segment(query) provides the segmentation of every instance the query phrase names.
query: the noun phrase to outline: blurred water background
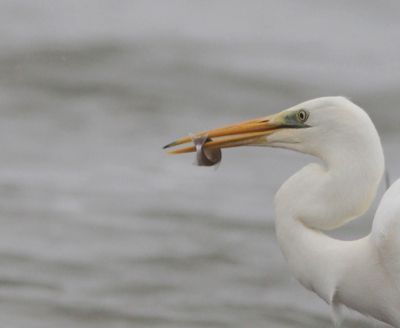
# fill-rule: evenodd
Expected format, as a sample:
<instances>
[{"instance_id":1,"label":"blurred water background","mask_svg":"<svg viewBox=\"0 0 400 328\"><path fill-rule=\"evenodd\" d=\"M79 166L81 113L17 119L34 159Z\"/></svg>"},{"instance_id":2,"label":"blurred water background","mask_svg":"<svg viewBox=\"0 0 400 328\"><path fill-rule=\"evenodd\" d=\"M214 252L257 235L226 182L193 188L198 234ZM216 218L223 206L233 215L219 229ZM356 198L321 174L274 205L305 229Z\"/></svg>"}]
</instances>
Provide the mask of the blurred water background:
<instances>
[{"instance_id":1,"label":"blurred water background","mask_svg":"<svg viewBox=\"0 0 400 328\"><path fill-rule=\"evenodd\" d=\"M309 99L331 95L345 95L369 112L381 136L391 181L399 179L400 65L400 2L354 1L317 2L297 1L57 1L0 1L0 304L0 327L172 327L182 328L267 327L332 327L329 307L320 299L300 286L292 277L279 249L275 235L272 206L274 195L283 182L313 158L285 150L245 147L223 151L223 159L218 171L193 166L194 155L165 156L162 146L188 134L272 114ZM368 234L376 207L386 188L383 182L371 210L360 219L330 234L343 239L355 239ZM346 313L345 327L385 327L355 314Z\"/></svg>"}]
</instances>

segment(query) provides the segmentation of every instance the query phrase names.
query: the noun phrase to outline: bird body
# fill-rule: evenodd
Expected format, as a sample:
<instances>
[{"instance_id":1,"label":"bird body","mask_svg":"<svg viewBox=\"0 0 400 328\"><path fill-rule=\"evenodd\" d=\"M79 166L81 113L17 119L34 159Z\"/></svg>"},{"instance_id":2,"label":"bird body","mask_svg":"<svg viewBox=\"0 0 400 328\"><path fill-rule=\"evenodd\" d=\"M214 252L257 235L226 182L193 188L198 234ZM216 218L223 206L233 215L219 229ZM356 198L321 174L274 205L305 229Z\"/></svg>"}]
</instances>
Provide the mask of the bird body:
<instances>
[{"instance_id":1,"label":"bird body","mask_svg":"<svg viewBox=\"0 0 400 328\"><path fill-rule=\"evenodd\" d=\"M368 236L354 241L342 241L334 239L321 232L339 227L366 212L375 197L384 172L384 158L379 136L370 118L362 109L344 97L324 97L305 102L275 115L210 131L209 137L236 136L207 143L203 146L212 149L249 145L285 148L312 155L321 159L323 164L309 164L287 180L277 192L274 203L276 233L281 250L293 274L301 284L318 295L331 306L333 319L340 323L340 307L344 306L391 325L400 328L400 180L393 184L385 194L376 213L371 232ZM186 138L165 146L169 147L188 142ZM172 152L177 153L195 151L192 147Z\"/></svg>"},{"instance_id":2,"label":"bird body","mask_svg":"<svg viewBox=\"0 0 400 328\"><path fill-rule=\"evenodd\" d=\"M349 308L400 328L400 247L400 231L394 235L394 229L400 229L400 181L393 185L387 193L389 200L385 196L374 222L375 227L369 236L356 241L342 241L331 238L322 233L319 229L332 229L360 216L370 207L384 172L384 158L378 134L370 119L363 110L344 98L335 99L327 98L321 103L320 99L299 105L301 107L312 108L308 124L319 127L321 131L309 129L308 135L302 134L297 143L288 143L285 148L296 150L316 156L322 159L325 165L311 164L302 169L283 184L276 196L274 206L277 237L283 254L296 278L308 289L313 291L332 306L334 318L338 319L340 305L344 305ZM270 136L281 141L283 138L277 134ZM393 263L398 265L392 270ZM315 141L316 145L308 146ZM317 103L317 107L313 107L313 103Z\"/></svg>"},{"instance_id":3,"label":"bird body","mask_svg":"<svg viewBox=\"0 0 400 328\"><path fill-rule=\"evenodd\" d=\"M309 226L304 223L287 200L290 196L284 191L296 182L298 177L287 181L279 191L275 199L275 212L276 232L281 250L294 275L304 287L314 292L331 305L334 321L340 321L340 315L339 310L341 305L400 328L400 308L399 269L400 249L396 239L400 234L395 235L400 226L400 213L397 209L397 215L393 212L393 219L383 223L380 214L381 209L399 207L400 201L400 180L392 185L385 195L374 221L374 227L370 235L356 241L340 241L327 236L315 227ZM298 173L299 176L306 172L308 177L315 168L311 169L307 168ZM388 204L387 196L392 194L398 197L388 197L392 203ZM384 230L377 228L380 224L385 224ZM303 194L307 194L307 190L303 189ZM309 212L314 208L311 204Z\"/></svg>"}]
</instances>

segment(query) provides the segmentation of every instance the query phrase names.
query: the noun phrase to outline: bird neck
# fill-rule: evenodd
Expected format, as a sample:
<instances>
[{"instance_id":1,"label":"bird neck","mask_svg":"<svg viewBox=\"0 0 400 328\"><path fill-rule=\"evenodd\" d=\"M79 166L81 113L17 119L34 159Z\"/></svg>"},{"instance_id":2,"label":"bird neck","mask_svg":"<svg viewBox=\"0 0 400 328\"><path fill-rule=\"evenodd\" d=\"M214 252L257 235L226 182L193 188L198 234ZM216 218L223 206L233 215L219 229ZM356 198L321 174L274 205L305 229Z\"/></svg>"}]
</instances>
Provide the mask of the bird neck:
<instances>
[{"instance_id":1,"label":"bird neck","mask_svg":"<svg viewBox=\"0 0 400 328\"><path fill-rule=\"evenodd\" d=\"M351 165L352 161L351 154L347 154L345 160L341 161L336 158L334 162L329 163L326 167L319 164L311 164L305 167L285 182L276 195L274 206L275 210L276 232L281 250L295 277L307 288L315 292L328 303L332 304L339 282L351 264L360 253L360 249L367 249L368 238L347 242L336 240L325 235L320 230L327 230L336 228L361 215L368 209L376 193L383 171L383 154L380 158L382 162L377 165L373 164L355 168Z\"/></svg>"},{"instance_id":2,"label":"bird neck","mask_svg":"<svg viewBox=\"0 0 400 328\"><path fill-rule=\"evenodd\" d=\"M334 305L335 301L335 295L341 283L350 270L348 270L349 266L360 254L360 249L366 248L367 237L356 241L340 241L327 236L317 229L313 229L306 226L300 221L292 218L294 217L285 217L276 224L277 235L280 247L285 258L295 278L307 289L314 292L329 304Z\"/></svg>"}]
</instances>

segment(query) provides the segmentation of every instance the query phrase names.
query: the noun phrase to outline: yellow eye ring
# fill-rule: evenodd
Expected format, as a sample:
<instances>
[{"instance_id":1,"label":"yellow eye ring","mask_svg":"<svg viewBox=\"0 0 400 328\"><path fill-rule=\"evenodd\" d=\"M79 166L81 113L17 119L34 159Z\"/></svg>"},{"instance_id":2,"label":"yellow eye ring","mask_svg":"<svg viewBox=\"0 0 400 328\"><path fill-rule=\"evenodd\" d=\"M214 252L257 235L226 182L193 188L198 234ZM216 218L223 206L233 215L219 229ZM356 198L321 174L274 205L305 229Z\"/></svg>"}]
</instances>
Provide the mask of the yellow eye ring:
<instances>
[{"instance_id":1,"label":"yellow eye ring","mask_svg":"<svg viewBox=\"0 0 400 328\"><path fill-rule=\"evenodd\" d=\"M306 111L304 110L300 110L297 114L297 119L298 117L299 121L304 122L308 119L308 116Z\"/></svg>"}]
</instances>

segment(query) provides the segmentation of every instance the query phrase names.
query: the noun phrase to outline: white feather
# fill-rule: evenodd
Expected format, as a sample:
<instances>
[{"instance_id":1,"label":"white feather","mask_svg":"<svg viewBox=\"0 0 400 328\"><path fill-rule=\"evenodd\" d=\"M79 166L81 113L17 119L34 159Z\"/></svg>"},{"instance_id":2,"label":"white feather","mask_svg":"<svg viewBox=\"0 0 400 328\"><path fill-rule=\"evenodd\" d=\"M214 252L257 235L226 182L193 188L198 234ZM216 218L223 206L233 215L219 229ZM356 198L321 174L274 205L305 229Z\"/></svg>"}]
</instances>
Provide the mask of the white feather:
<instances>
[{"instance_id":1,"label":"white feather","mask_svg":"<svg viewBox=\"0 0 400 328\"><path fill-rule=\"evenodd\" d=\"M306 288L315 292L331 306L333 319L340 322L339 309L341 305L400 328L400 181L396 182L386 193L378 209L371 234L359 240L346 242L333 239L322 233L319 229L334 229L363 214L369 207L375 195L384 171L384 159L380 139L372 122L364 111L343 97L329 97L312 100L289 109L289 111L304 109L309 111L308 128L298 129L284 129L267 137L265 145L290 149L316 156L323 160L325 166L318 164L310 164L286 181L277 193L274 204L277 237L282 251L294 275Z\"/></svg>"}]
</instances>

